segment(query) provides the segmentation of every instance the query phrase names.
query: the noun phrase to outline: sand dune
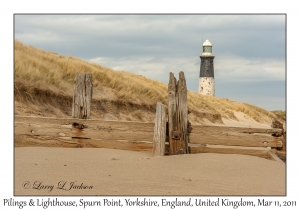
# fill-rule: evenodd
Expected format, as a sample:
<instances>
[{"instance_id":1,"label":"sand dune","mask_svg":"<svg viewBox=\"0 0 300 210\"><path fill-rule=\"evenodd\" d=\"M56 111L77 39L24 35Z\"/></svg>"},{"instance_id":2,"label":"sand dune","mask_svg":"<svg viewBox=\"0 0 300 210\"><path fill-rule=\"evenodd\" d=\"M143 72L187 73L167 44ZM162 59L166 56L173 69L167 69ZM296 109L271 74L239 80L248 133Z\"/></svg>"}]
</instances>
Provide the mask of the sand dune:
<instances>
[{"instance_id":1,"label":"sand dune","mask_svg":"<svg viewBox=\"0 0 300 210\"><path fill-rule=\"evenodd\" d=\"M151 153L99 148L54 148L32 147L14 148L15 154L15 195L45 195L49 196L58 195L191 195L286 195L286 164L252 156L208 153L158 157L153 157Z\"/></svg>"}]
</instances>

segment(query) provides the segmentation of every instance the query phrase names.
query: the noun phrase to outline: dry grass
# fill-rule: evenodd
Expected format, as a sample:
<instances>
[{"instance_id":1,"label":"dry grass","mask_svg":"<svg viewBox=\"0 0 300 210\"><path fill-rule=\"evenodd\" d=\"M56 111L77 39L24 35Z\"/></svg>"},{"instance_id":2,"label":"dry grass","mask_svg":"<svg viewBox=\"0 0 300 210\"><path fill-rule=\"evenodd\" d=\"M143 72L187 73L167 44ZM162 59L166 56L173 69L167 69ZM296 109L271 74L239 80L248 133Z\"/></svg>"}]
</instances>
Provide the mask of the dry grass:
<instances>
[{"instance_id":1,"label":"dry grass","mask_svg":"<svg viewBox=\"0 0 300 210\"><path fill-rule=\"evenodd\" d=\"M270 111L273 113L277 116L278 116L278 118L282 121L286 121L286 111L279 110Z\"/></svg>"},{"instance_id":2,"label":"dry grass","mask_svg":"<svg viewBox=\"0 0 300 210\"><path fill-rule=\"evenodd\" d=\"M77 72L88 72L93 74L93 81L94 87L97 91L97 87L102 85L114 89L119 99L138 99L134 102L147 103L153 103L153 101L161 101L165 102L166 98L164 93L166 92L167 88L165 84L137 75L127 72L115 71L111 69L95 64L84 61L77 58L59 55L52 52L47 52L34 48L30 46L26 46L15 40L15 78L21 78L32 83L44 86L53 86L67 92L72 89L74 77Z\"/></svg>"},{"instance_id":3,"label":"dry grass","mask_svg":"<svg viewBox=\"0 0 300 210\"><path fill-rule=\"evenodd\" d=\"M77 72L87 72L92 73L93 77L94 93L94 98L103 95L103 88L109 89L116 97L119 104L124 102L141 106L155 107L156 102L161 102L167 104L167 85L157 81L146 78L142 76L122 71L116 71L112 69L101 66L97 64L87 62L75 57L60 55L52 52L48 52L29 46L24 45L18 41L15 41L15 81L26 81L36 88L47 89L58 94L68 95L72 95L73 87L73 81ZM200 95L194 92L188 91L188 105L193 114L198 118L209 115L211 116L210 120L216 119L222 117L231 119L235 119L234 111L242 112L251 117L256 121L260 122L268 118L278 118L275 114L255 106L245 103L241 103L227 99L220 99L215 97ZM29 101L34 100L33 91L29 92L27 97ZM140 111L133 113L137 118L142 119L142 115ZM18 94L18 87L15 82L15 98Z\"/></svg>"}]
</instances>

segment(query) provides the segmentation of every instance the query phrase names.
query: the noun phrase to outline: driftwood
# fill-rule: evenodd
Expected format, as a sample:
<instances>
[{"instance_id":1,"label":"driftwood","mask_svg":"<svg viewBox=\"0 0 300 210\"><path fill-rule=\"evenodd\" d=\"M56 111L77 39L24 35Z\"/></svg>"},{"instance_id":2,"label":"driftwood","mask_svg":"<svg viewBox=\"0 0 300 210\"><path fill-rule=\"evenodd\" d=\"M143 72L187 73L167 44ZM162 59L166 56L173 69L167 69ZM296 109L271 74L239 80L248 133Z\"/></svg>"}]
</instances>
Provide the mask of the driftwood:
<instances>
[{"instance_id":1,"label":"driftwood","mask_svg":"<svg viewBox=\"0 0 300 210\"><path fill-rule=\"evenodd\" d=\"M163 104L159 102L158 101L156 108L156 116L154 129L153 148L153 154L156 156L164 156L165 154L165 145L166 135L166 131L167 125L166 127L167 121L167 107Z\"/></svg>"},{"instance_id":2,"label":"driftwood","mask_svg":"<svg viewBox=\"0 0 300 210\"><path fill-rule=\"evenodd\" d=\"M73 118L85 119L89 119L91 114L92 91L92 74L86 73L77 73L75 77L74 84L73 98L72 113Z\"/></svg>"}]
</instances>

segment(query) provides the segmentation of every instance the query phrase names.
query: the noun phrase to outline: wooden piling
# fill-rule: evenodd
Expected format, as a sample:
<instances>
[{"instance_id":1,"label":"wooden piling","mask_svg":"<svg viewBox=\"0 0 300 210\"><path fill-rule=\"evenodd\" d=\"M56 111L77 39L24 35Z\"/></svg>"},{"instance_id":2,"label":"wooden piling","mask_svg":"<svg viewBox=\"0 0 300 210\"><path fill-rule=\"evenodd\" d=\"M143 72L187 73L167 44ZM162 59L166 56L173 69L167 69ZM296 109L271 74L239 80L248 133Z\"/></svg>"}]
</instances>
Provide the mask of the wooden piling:
<instances>
[{"instance_id":1,"label":"wooden piling","mask_svg":"<svg viewBox=\"0 0 300 210\"><path fill-rule=\"evenodd\" d=\"M188 133L187 129L188 123L187 116L188 112L187 103L187 91L185 78L183 72L180 72L179 77L178 83L172 72L170 72L170 75L168 87L168 98L169 102L168 107L168 114L169 136L169 155L182 154L188 154Z\"/></svg>"},{"instance_id":2,"label":"wooden piling","mask_svg":"<svg viewBox=\"0 0 300 210\"><path fill-rule=\"evenodd\" d=\"M165 147L166 131L167 111L167 106L159 102L158 101L156 108L156 114L154 130L153 147L153 152L154 156L164 156L165 154Z\"/></svg>"},{"instance_id":3,"label":"wooden piling","mask_svg":"<svg viewBox=\"0 0 300 210\"><path fill-rule=\"evenodd\" d=\"M184 72L181 71L179 74L179 79L177 87L178 96L177 99L177 116L178 114L177 121L178 128L180 135L180 150L181 148L184 154L188 154L188 117L187 94L186 80L185 79Z\"/></svg>"},{"instance_id":4,"label":"wooden piling","mask_svg":"<svg viewBox=\"0 0 300 210\"><path fill-rule=\"evenodd\" d=\"M168 117L169 135L168 133L169 141L169 154L171 155L175 154L178 149L179 145L176 145L180 142L174 140L172 137L172 135L173 137L176 131L177 133L176 120L177 116L176 115L177 102L176 97L176 85L177 81L172 72L170 72L169 82L168 87Z\"/></svg>"},{"instance_id":5,"label":"wooden piling","mask_svg":"<svg viewBox=\"0 0 300 210\"><path fill-rule=\"evenodd\" d=\"M77 73L75 76L74 85L73 98L72 113L72 117L74 118L85 119L89 119L91 114L92 91L92 74L88 73Z\"/></svg>"},{"instance_id":6,"label":"wooden piling","mask_svg":"<svg viewBox=\"0 0 300 210\"><path fill-rule=\"evenodd\" d=\"M283 127L282 131L283 135L282 144L282 151L286 151L286 122L287 121L283 122Z\"/></svg>"}]
</instances>

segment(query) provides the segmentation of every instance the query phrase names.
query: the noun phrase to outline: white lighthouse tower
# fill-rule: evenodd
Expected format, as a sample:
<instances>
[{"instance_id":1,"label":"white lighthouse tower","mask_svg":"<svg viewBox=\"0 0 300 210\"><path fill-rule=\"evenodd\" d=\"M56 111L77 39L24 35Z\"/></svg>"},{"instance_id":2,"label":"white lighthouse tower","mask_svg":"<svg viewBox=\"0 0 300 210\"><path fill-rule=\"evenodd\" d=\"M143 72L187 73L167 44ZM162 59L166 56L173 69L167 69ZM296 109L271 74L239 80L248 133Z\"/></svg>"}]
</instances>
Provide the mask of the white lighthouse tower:
<instances>
[{"instance_id":1,"label":"white lighthouse tower","mask_svg":"<svg viewBox=\"0 0 300 210\"><path fill-rule=\"evenodd\" d=\"M200 56L201 61L200 64L200 73L199 80L198 93L206 95L213 96L215 95L215 90L214 71L214 63L213 61L215 56L212 53L212 45L210 41L206 40L203 44L203 50Z\"/></svg>"}]
</instances>

